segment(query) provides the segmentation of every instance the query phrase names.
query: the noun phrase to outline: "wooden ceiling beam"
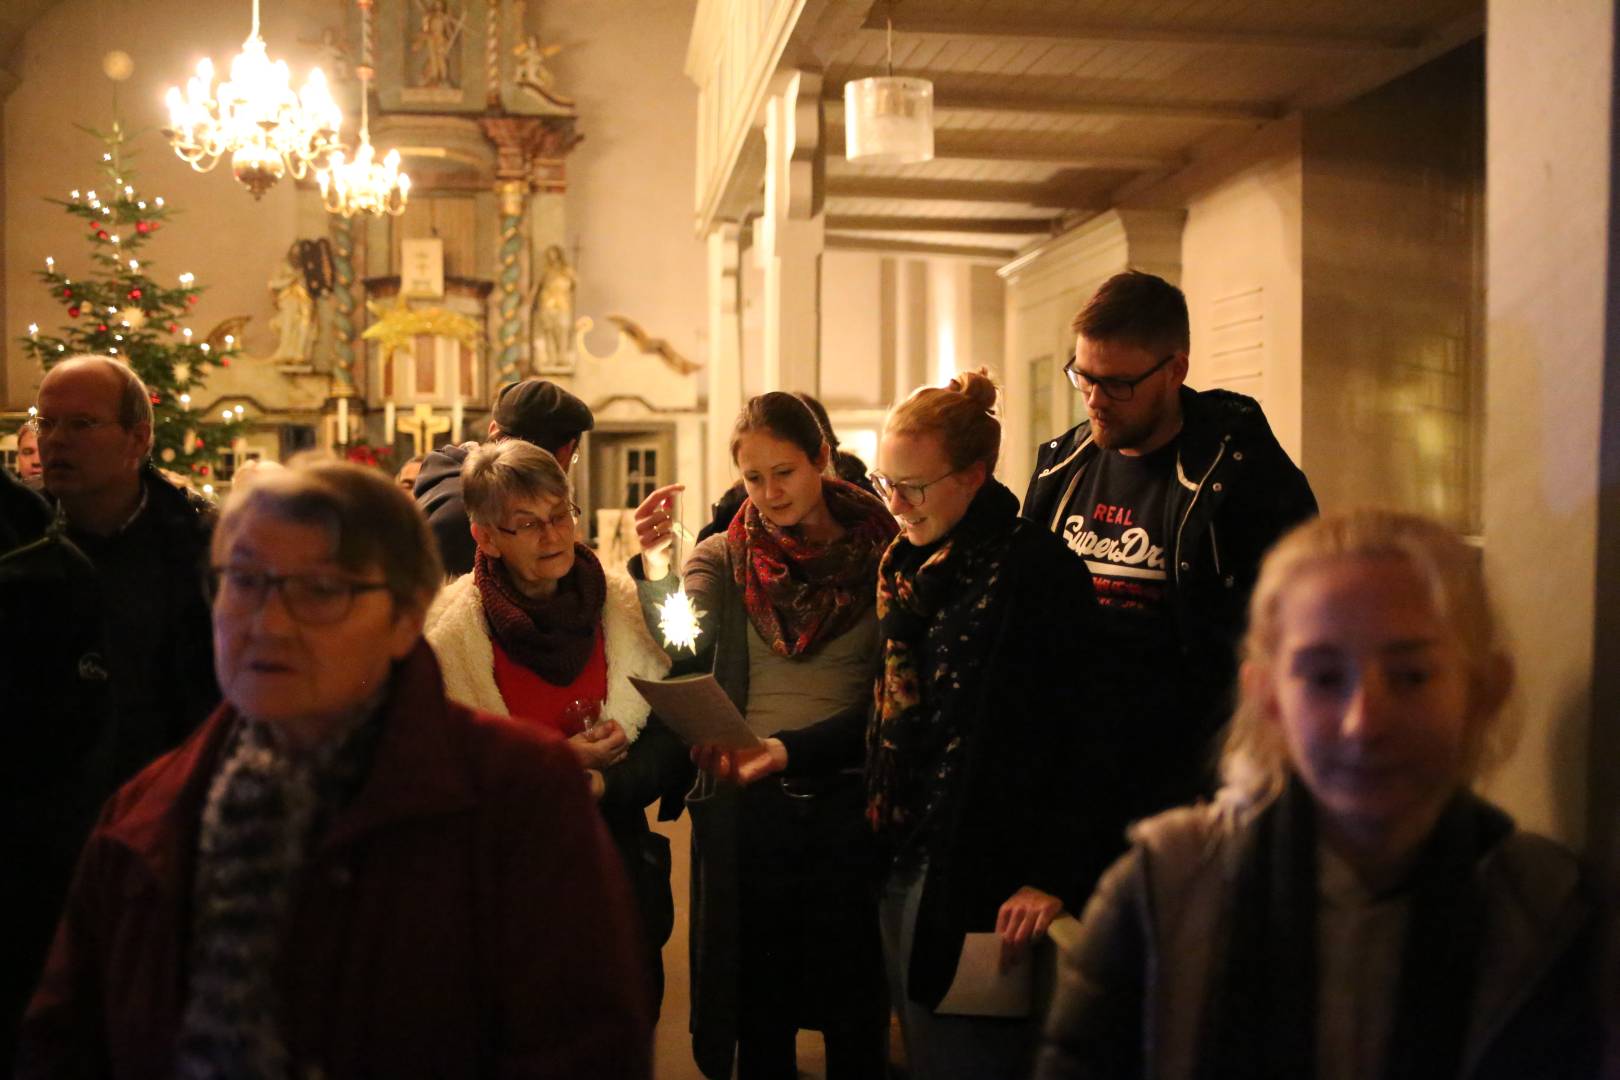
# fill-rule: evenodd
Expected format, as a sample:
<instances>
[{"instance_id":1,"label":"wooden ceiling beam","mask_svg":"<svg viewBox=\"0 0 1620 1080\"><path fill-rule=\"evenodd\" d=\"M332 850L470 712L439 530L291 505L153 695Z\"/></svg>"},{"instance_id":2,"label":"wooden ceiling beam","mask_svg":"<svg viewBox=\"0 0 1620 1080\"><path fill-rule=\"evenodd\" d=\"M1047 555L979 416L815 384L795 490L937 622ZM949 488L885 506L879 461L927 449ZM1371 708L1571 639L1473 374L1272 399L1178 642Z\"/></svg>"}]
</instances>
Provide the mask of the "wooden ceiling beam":
<instances>
[{"instance_id":1,"label":"wooden ceiling beam","mask_svg":"<svg viewBox=\"0 0 1620 1080\"><path fill-rule=\"evenodd\" d=\"M1220 104L1191 101L1153 102L1091 96L1069 96L1018 92L1016 78L1009 79L1005 92L951 87L948 77L924 70L895 71L896 76L931 79L935 84L934 103L937 112L980 112L1000 114L1227 124L1259 124L1281 116L1280 107L1257 103ZM865 71L852 71L826 84L823 93L831 109L842 110L844 82L886 73L878 68Z\"/></svg>"},{"instance_id":2,"label":"wooden ceiling beam","mask_svg":"<svg viewBox=\"0 0 1620 1080\"><path fill-rule=\"evenodd\" d=\"M862 176L858 175L831 175L826 180L828 198L1011 204L1062 210L1100 210L1109 208L1108 202L1094 197L1080 196L1045 183L1031 183Z\"/></svg>"},{"instance_id":3,"label":"wooden ceiling beam","mask_svg":"<svg viewBox=\"0 0 1620 1080\"><path fill-rule=\"evenodd\" d=\"M997 265L1005 263L1017 254L1016 250L1010 249L877 239L869 236L856 236L828 233L824 240L824 249L866 252L881 254L908 254L958 257L993 263Z\"/></svg>"},{"instance_id":4,"label":"wooden ceiling beam","mask_svg":"<svg viewBox=\"0 0 1620 1080\"><path fill-rule=\"evenodd\" d=\"M911 37L989 40L1008 43L1147 44L1183 48L1242 48L1324 53L1387 53L1413 50L1421 44L1421 35L1395 31L1346 32L1342 31L1317 31L1313 32L1085 23L1063 18L1037 19L1026 16L997 16L979 13L970 18L944 16L922 11L906 11L902 6L893 12L893 32ZM857 37L880 41L885 38L884 11L874 10Z\"/></svg>"},{"instance_id":5,"label":"wooden ceiling beam","mask_svg":"<svg viewBox=\"0 0 1620 1080\"><path fill-rule=\"evenodd\" d=\"M1054 228L1052 219L1044 218L914 217L828 214L825 219L825 230L848 232L880 232L981 234L988 235L1027 235L1050 234Z\"/></svg>"}]
</instances>

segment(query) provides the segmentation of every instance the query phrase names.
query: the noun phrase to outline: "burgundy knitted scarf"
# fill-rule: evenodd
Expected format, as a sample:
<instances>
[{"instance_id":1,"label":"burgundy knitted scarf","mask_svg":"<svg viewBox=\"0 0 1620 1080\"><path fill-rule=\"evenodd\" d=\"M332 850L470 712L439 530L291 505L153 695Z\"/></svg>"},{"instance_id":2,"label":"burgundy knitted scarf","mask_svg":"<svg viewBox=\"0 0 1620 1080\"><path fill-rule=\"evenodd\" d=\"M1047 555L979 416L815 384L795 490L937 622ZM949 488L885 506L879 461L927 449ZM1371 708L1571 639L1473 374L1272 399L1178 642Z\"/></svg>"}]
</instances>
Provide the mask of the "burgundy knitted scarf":
<instances>
[{"instance_id":1,"label":"burgundy knitted scarf","mask_svg":"<svg viewBox=\"0 0 1620 1080\"><path fill-rule=\"evenodd\" d=\"M537 600L524 595L513 585L504 567L479 550L474 563L474 580L492 637L513 660L555 686L571 685L589 662L602 616L606 589L605 574L597 557L585 544L575 543L575 563L552 597Z\"/></svg>"},{"instance_id":2,"label":"burgundy knitted scarf","mask_svg":"<svg viewBox=\"0 0 1620 1080\"><path fill-rule=\"evenodd\" d=\"M803 539L796 527L781 528L770 523L748 499L734 516L726 535L736 583L743 587L749 619L760 636L779 656L803 656L850 629L875 603L877 570L881 555L899 527L881 501L841 479L823 478L823 493L829 513L847 531L841 539L824 545Z\"/></svg>"}]
</instances>

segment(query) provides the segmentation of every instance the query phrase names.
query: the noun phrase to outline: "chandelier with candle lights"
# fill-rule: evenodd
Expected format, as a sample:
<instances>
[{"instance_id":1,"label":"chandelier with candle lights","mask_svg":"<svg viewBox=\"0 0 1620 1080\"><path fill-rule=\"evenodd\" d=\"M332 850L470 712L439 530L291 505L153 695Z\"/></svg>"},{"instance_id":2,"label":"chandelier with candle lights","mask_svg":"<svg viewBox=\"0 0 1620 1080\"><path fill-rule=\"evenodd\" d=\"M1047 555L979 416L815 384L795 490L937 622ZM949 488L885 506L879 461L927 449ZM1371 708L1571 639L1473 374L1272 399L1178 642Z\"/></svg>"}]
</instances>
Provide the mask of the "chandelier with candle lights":
<instances>
[{"instance_id":1,"label":"chandelier with candle lights","mask_svg":"<svg viewBox=\"0 0 1620 1080\"><path fill-rule=\"evenodd\" d=\"M171 122L164 130L178 156L200 172L210 171L222 157L229 155L234 176L257 198L287 174L299 180L337 148L341 114L318 67L312 70L302 90L294 94L287 62L269 60L259 29L259 1L252 0L252 30L229 66L229 79L214 86L215 69L208 57L201 60L182 97L180 88L171 86L165 96Z\"/></svg>"},{"instance_id":2,"label":"chandelier with candle lights","mask_svg":"<svg viewBox=\"0 0 1620 1080\"><path fill-rule=\"evenodd\" d=\"M369 85L374 73L372 65L372 0L358 0L362 18L363 62L354 69L361 82L361 127L354 158L350 161L340 147L333 152L326 167L317 168L316 175L326 211L348 218L358 213L399 215L405 210L410 186L410 178L399 170L400 156L398 149L391 149L379 163L369 139Z\"/></svg>"}]
</instances>

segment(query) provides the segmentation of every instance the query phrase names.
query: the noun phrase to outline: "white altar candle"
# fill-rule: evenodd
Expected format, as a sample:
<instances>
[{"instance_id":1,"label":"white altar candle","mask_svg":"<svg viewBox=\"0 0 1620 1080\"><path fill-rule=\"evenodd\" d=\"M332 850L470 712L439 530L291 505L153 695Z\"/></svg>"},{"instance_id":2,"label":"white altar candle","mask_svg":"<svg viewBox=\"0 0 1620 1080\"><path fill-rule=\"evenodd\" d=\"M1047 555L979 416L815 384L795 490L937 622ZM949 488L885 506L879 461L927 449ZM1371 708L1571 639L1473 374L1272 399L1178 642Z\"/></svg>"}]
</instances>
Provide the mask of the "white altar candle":
<instances>
[{"instance_id":1,"label":"white altar candle","mask_svg":"<svg viewBox=\"0 0 1620 1080\"><path fill-rule=\"evenodd\" d=\"M348 441L348 402L346 397L339 397L337 401L337 439L339 444L346 445Z\"/></svg>"},{"instance_id":2,"label":"white altar candle","mask_svg":"<svg viewBox=\"0 0 1620 1080\"><path fill-rule=\"evenodd\" d=\"M387 401L384 407L384 432L383 445L392 446L396 437L396 404L392 401Z\"/></svg>"},{"instance_id":3,"label":"white altar candle","mask_svg":"<svg viewBox=\"0 0 1620 1080\"><path fill-rule=\"evenodd\" d=\"M452 444L459 444L462 440L463 410L463 403L461 397L458 393L453 401L451 419L451 433L450 440Z\"/></svg>"}]
</instances>

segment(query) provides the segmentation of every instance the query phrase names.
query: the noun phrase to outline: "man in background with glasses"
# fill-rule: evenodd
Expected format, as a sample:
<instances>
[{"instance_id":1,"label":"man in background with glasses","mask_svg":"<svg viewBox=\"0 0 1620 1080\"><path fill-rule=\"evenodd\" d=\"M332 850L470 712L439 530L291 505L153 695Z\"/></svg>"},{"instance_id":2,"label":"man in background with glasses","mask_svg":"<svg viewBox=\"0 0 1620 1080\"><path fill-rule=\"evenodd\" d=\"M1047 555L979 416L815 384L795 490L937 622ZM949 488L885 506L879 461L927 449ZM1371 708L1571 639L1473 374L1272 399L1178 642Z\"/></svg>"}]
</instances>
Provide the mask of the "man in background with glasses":
<instances>
[{"instance_id":1,"label":"man in background with glasses","mask_svg":"<svg viewBox=\"0 0 1620 1080\"><path fill-rule=\"evenodd\" d=\"M1278 443L1255 399L1224 390L1197 392L1185 386L1190 340L1187 304L1181 291L1159 277L1129 270L1107 280L1072 321L1077 345L1063 370L1086 404L1087 419L1040 447L1022 513L1058 534L1091 570L1106 632L1098 647L1108 654L1098 669L1118 672L1114 685L1098 689L1117 701L1129 730L1123 733L1141 815L1191 799L1210 790L1211 740L1226 719L1247 603L1263 552L1290 526L1317 513L1309 483Z\"/></svg>"},{"instance_id":2,"label":"man in background with glasses","mask_svg":"<svg viewBox=\"0 0 1620 1080\"><path fill-rule=\"evenodd\" d=\"M32 527L9 552L0 544L0 623L27 629L26 640L9 638L0 663L0 711L6 715L0 783L6 794L0 864L6 866L10 912L0 966L0 1060L9 1064L11 1035L43 961L80 848L105 798L141 768L182 741L219 702L203 573L215 513L205 500L164 480L150 461L154 420L148 389L129 367L102 356L64 358L47 372L38 390L36 423L45 489L57 502L53 513L35 500ZM7 526L19 526L23 517L7 508Z\"/></svg>"}]
</instances>

